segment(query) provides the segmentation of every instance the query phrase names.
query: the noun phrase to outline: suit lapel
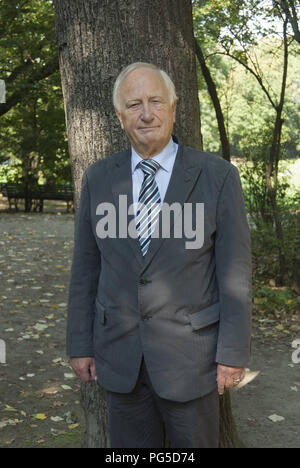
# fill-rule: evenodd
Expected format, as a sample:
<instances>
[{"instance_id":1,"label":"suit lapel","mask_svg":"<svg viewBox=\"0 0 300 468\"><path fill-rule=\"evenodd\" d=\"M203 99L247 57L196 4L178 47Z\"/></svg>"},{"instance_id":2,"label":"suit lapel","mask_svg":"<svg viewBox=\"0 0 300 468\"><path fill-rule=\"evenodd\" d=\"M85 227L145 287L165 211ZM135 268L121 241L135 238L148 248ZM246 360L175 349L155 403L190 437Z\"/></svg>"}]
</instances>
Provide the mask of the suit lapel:
<instances>
[{"instance_id":1,"label":"suit lapel","mask_svg":"<svg viewBox=\"0 0 300 468\"><path fill-rule=\"evenodd\" d=\"M187 199L200 175L201 171L201 160L191 156L188 150L179 144L178 151L164 201L164 203L170 204L177 202L183 205ZM127 214L129 206L133 204L133 194L131 163L131 150L129 149L122 153L120 158L115 164L111 179L111 188L114 198L115 206L119 207L119 195L126 195L127 203ZM145 257L142 256L140 245L138 239L127 236L127 240L140 267L144 271L151 261L164 241L163 237L155 237L151 239L148 251ZM162 216L160 210L157 228L162 225ZM134 215L128 215L128 223L134 219ZM174 223L173 218L170 227L171 229ZM117 208L117 215L119 209Z\"/></svg>"},{"instance_id":2,"label":"suit lapel","mask_svg":"<svg viewBox=\"0 0 300 468\"><path fill-rule=\"evenodd\" d=\"M178 151L164 201L163 202L169 205L175 202L177 202L183 205L187 199L200 175L202 169L200 165L200 159L192 158L186 148L179 144ZM153 237L151 240L148 251L144 258L143 270L147 267L162 244L165 239L161 237ZM162 213L160 210L156 231L162 224ZM171 218L170 229L171 229L174 223L174 219Z\"/></svg>"}]
</instances>

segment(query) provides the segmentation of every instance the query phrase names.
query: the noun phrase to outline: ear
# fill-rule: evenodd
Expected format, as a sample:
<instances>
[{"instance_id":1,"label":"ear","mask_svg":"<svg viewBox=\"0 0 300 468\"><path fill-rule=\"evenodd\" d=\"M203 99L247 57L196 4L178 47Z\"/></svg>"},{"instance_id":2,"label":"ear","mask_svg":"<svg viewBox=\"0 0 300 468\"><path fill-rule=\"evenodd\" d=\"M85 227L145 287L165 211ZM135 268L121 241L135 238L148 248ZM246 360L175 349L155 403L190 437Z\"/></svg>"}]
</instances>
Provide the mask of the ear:
<instances>
[{"instance_id":1,"label":"ear","mask_svg":"<svg viewBox=\"0 0 300 468\"><path fill-rule=\"evenodd\" d=\"M176 114L177 104L177 100L175 100L172 106L173 116L173 123L177 122L176 121Z\"/></svg>"},{"instance_id":2,"label":"ear","mask_svg":"<svg viewBox=\"0 0 300 468\"><path fill-rule=\"evenodd\" d=\"M119 112L115 109L116 114L118 118L122 129L124 130L124 126L122 118L120 112Z\"/></svg>"}]
</instances>

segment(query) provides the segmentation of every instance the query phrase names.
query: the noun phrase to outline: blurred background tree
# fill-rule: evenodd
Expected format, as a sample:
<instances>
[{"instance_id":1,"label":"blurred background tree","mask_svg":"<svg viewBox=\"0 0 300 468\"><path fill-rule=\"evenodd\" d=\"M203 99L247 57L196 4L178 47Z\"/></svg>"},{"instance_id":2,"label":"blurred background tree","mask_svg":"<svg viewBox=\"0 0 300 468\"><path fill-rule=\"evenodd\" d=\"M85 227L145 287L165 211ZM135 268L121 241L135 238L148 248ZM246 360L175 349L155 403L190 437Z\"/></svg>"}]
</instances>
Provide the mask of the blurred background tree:
<instances>
[{"instance_id":1,"label":"blurred background tree","mask_svg":"<svg viewBox=\"0 0 300 468\"><path fill-rule=\"evenodd\" d=\"M244 193L253 228L253 238L256 246L255 253L267 251L273 260L264 271L270 279L275 278L275 284L281 286L297 282L300 275L300 259L295 252L299 251L299 188L291 183L293 177L282 177L289 174L285 164L289 158L297 158L300 154L299 121L300 114L299 69L300 63L299 46L295 41L295 31L291 26L290 17L282 3L270 0L222 1L203 0L194 2L194 23L196 40L202 49L204 59L214 81L222 112L231 154L238 165L244 182ZM199 85L203 140L205 150L225 154L220 142L220 130L212 116L217 107L207 91L207 81L203 79L203 69L199 73ZM294 13L299 14L300 2L290 2L294 7Z\"/></svg>"},{"instance_id":2,"label":"blurred background tree","mask_svg":"<svg viewBox=\"0 0 300 468\"><path fill-rule=\"evenodd\" d=\"M65 125L65 121L55 33L54 7L51 0L0 0L0 78L6 81L7 95L6 103L0 104L0 162L9 161L1 170L0 176L3 182L7 181L33 185L39 183L47 183L51 184L71 182L71 174Z\"/></svg>"}]
</instances>

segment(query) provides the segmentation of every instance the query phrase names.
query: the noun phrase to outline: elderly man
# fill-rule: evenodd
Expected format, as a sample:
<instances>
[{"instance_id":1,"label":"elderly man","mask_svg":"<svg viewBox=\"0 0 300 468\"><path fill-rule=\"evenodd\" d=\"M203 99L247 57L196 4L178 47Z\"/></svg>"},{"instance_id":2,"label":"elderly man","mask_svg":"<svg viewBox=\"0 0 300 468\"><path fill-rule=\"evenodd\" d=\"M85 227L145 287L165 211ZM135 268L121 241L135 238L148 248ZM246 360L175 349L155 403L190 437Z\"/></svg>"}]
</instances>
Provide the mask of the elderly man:
<instances>
[{"instance_id":1,"label":"elderly man","mask_svg":"<svg viewBox=\"0 0 300 468\"><path fill-rule=\"evenodd\" d=\"M135 63L123 70L116 81L113 94L114 106L122 128L131 142L131 148L92 165L84 172L69 293L67 347L73 369L83 382L97 379L107 394L111 447L117 448L134 447L161 448L164 427L172 448L219 447L219 395L243 381L249 358L251 319L251 267L250 238L238 171L234 166L220 158L182 145L172 136L177 100L174 85L166 73L151 64ZM166 213L172 213L162 207L178 206L170 217L168 236L163 228ZM201 234L201 244L191 242L191 232L196 237Z\"/></svg>"}]
</instances>

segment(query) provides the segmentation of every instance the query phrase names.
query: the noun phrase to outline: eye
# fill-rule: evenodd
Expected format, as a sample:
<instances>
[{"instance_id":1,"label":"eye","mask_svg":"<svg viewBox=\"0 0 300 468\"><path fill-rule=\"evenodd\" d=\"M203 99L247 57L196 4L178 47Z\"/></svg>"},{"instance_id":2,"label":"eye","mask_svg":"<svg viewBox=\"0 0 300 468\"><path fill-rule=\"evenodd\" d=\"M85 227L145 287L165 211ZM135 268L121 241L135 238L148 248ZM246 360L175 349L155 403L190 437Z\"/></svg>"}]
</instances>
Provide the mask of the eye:
<instances>
[{"instance_id":1,"label":"eye","mask_svg":"<svg viewBox=\"0 0 300 468\"><path fill-rule=\"evenodd\" d=\"M157 105L161 105L162 103L162 101L158 99L153 99L151 102L152 104Z\"/></svg>"},{"instance_id":2,"label":"eye","mask_svg":"<svg viewBox=\"0 0 300 468\"><path fill-rule=\"evenodd\" d=\"M139 105L139 103L135 103L131 104L128 106L130 109L134 109L138 107Z\"/></svg>"}]
</instances>

